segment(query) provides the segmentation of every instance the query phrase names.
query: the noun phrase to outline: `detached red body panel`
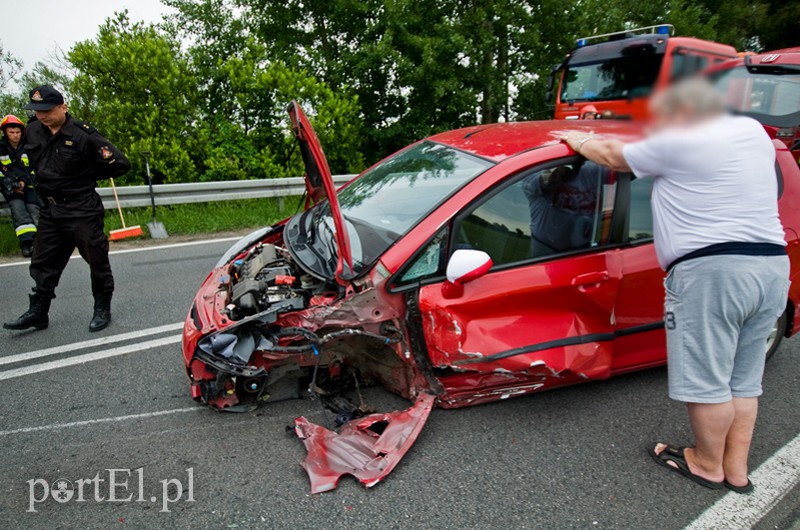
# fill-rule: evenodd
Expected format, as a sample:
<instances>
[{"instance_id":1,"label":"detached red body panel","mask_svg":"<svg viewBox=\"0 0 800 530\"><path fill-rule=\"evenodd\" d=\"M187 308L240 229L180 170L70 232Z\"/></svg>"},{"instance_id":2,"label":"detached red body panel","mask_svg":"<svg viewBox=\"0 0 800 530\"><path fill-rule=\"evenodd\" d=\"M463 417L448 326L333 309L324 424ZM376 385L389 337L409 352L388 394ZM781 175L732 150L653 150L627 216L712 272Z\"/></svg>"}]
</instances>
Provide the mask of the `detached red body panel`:
<instances>
[{"instance_id":1,"label":"detached red body panel","mask_svg":"<svg viewBox=\"0 0 800 530\"><path fill-rule=\"evenodd\" d=\"M306 447L308 454L303 464L311 483L311 493L320 493L334 489L342 475L348 474L355 477L368 488L373 486L385 478L396 466L416 440L434 405L435 397L428 394L422 394L413 406L403 411L374 414L350 421L343 425L338 433L312 423L302 417L295 419L295 431Z\"/></svg>"}]
</instances>

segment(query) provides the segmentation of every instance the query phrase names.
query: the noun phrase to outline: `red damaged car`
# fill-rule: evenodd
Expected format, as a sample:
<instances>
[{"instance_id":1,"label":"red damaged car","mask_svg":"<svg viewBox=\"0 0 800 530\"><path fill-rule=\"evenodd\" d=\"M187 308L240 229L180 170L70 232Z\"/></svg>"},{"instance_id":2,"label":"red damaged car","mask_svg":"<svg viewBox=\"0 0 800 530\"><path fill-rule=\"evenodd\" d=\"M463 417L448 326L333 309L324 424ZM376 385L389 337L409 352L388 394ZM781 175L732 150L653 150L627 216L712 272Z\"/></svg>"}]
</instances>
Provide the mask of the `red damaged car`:
<instances>
[{"instance_id":1,"label":"red damaged car","mask_svg":"<svg viewBox=\"0 0 800 530\"><path fill-rule=\"evenodd\" d=\"M290 219L246 236L222 257L197 294L185 324L183 351L193 397L217 409L240 410L313 392L338 416L338 433L298 418L294 428L309 450L305 464L315 493L334 488L340 474L353 474L369 487L385 477L415 440L433 405L450 408L474 405L662 365L666 359L663 325L663 275L655 258L650 200L651 181L608 170L583 159L557 139L567 129L584 128L624 140L636 140L641 133L635 124L609 121L579 122L553 121L484 125L448 132L420 141L378 163L337 192L315 133L296 102L288 110L307 170L308 208ZM794 334L799 292L800 169L785 145L776 141L781 195L780 206L792 263L792 286L786 309L766 347L773 353L782 337ZM407 411L371 415L345 397L352 388L372 381L415 402Z\"/></svg>"}]
</instances>

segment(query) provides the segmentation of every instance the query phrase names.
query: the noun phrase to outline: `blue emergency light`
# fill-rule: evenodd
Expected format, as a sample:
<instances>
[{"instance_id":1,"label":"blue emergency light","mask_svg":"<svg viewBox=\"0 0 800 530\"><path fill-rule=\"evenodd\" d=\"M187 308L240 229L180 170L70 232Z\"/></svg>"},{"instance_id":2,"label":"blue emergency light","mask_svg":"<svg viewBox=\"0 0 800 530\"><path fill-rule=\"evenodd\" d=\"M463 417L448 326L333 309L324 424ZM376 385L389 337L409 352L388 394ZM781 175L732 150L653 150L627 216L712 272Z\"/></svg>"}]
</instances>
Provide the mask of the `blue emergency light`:
<instances>
[{"instance_id":1,"label":"blue emergency light","mask_svg":"<svg viewBox=\"0 0 800 530\"><path fill-rule=\"evenodd\" d=\"M664 25L650 26L626 30L617 32L595 35L577 39L577 47L583 47L587 45L589 41L594 41L602 39L607 39L613 37L623 36L626 38L636 35L640 35L648 33L656 33L656 34L669 36L674 29L673 25L667 24L663 24Z\"/></svg>"}]
</instances>

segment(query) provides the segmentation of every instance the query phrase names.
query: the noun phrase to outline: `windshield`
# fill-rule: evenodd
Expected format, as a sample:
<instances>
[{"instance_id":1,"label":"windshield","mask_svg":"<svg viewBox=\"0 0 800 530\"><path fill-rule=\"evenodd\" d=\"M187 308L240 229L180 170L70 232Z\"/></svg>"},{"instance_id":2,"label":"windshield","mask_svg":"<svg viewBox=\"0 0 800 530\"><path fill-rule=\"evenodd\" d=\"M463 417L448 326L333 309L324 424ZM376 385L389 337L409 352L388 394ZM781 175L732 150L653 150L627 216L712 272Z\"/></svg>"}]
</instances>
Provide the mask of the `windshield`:
<instances>
[{"instance_id":1,"label":"windshield","mask_svg":"<svg viewBox=\"0 0 800 530\"><path fill-rule=\"evenodd\" d=\"M640 98L648 96L652 91L658 77L663 59L663 54L653 54L613 58L599 62L585 64L569 65L564 74L560 100L564 102L569 101L593 101Z\"/></svg>"},{"instance_id":2,"label":"windshield","mask_svg":"<svg viewBox=\"0 0 800 530\"><path fill-rule=\"evenodd\" d=\"M767 126L790 127L800 124L800 74L779 70L775 73L752 73L742 66L717 73L714 77L715 86L725 97L728 107L733 111L751 116Z\"/></svg>"},{"instance_id":3,"label":"windshield","mask_svg":"<svg viewBox=\"0 0 800 530\"><path fill-rule=\"evenodd\" d=\"M354 271L349 271L351 277L358 277L391 246L455 191L490 167L493 163L441 144L425 141L395 155L372 169L337 194L352 245ZM321 277L332 278L336 265L334 229L327 200L306 212L297 215L286 224L286 239L290 250L308 271Z\"/></svg>"}]
</instances>

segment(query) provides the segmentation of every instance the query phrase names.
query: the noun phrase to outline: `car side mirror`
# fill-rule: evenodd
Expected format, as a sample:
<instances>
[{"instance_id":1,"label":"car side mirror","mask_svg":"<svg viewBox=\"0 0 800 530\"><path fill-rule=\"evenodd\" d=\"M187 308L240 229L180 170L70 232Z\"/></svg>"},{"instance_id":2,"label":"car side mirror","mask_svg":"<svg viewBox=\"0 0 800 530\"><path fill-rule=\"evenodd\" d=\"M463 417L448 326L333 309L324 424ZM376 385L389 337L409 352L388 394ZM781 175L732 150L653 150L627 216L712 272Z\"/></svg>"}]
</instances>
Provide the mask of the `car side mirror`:
<instances>
[{"instance_id":1,"label":"car side mirror","mask_svg":"<svg viewBox=\"0 0 800 530\"><path fill-rule=\"evenodd\" d=\"M483 276L489 271L493 264L491 257L485 252L472 249L460 249L455 251L449 260L446 270L446 277L447 279L443 285L443 296L446 298L456 298L462 295L464 285Z\"/></svg>"}]
</instances>

